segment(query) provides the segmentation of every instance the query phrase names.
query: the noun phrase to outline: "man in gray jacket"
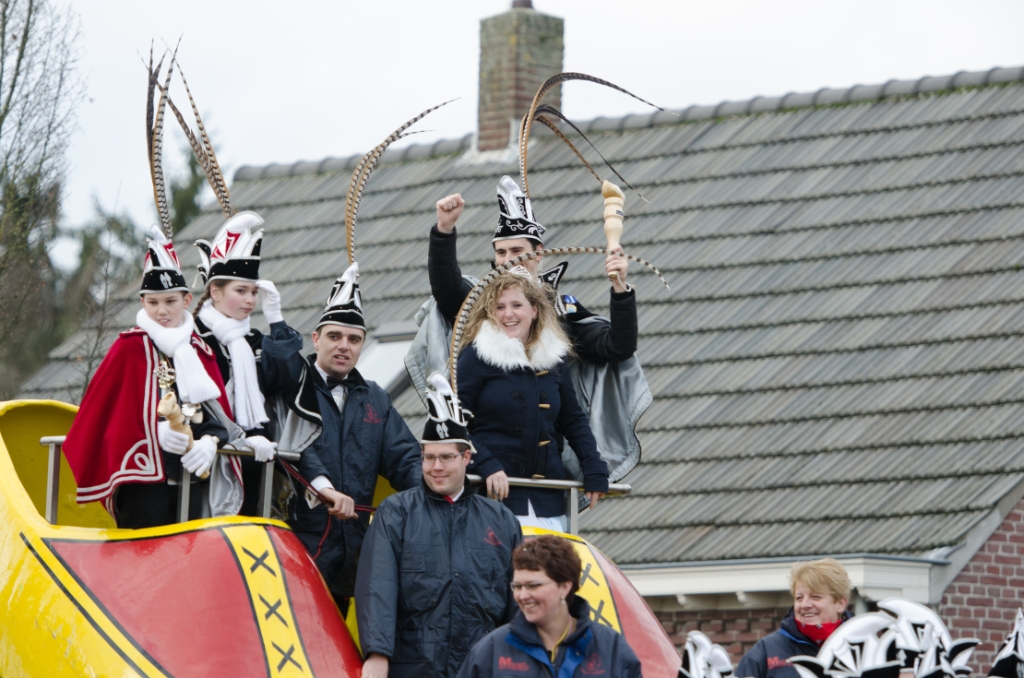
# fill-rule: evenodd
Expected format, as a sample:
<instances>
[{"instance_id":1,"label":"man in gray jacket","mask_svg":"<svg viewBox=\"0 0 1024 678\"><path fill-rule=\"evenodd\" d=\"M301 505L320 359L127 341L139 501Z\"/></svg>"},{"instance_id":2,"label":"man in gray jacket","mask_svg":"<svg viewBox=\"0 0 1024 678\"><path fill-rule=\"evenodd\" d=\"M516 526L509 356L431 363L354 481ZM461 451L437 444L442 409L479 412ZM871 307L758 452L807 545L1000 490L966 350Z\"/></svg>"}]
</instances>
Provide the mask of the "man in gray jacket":
<instances>
[{"instance_id":1,"label":"man in gray jacket","mask_svg":"<svg viewBox=\"0 0 1024 678\"><path fill-rule=\"evenodd\" d=\"M420 485L420 446L392 404L387 392L374 382L365 380L356 368L366 334L357 279L358 267L354 263L335 283L326 309L312 335L316 354L302 357L299 346L264 342L263 354L268 392L280 394L275 407L279 448L303 452L297 470L330 505L323 505L313 493L300 486L289 510L288 522L312 555L319 553L315 561L344 615L353 590L360 547L369 522L369 513L356 509L372 503L378 475L383 475L398 491Z\"/></svg>"},{"instance_id":2,"label":"man in gray jacket","mask_svg":"<svg viewBox=\"0 0 1024 678\"><path fill-rule=\"evenodd\" d=\"M516 609L509 585L512 577L511 552L522 540L521 528L512 513L501 504L476 493L466 481L466 469L474 452L466 431L465 413L445 380L437 373L430 377L427 395L429 412L422 443L422 486L388 497L378 508L363 545L356 584L356 609L360 641L365 658L362 678L447 678L456 674L474 643L495 628L510 621Z\"/></svg>"}]
</instances>

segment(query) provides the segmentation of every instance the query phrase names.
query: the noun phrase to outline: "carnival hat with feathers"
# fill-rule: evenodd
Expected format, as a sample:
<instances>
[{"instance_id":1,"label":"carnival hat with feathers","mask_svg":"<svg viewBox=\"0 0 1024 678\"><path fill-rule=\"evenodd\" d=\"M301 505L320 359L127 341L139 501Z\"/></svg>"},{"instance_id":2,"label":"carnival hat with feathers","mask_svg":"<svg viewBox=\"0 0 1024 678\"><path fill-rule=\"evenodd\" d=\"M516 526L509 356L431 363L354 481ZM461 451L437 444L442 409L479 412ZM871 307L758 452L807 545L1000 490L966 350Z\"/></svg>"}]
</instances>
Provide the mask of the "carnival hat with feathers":
<instances>
[{"instance_id":1,"label":"carnival hat with feathers","mask_svg":"<svg viewBox=\"0 0 1024 678\"><path fill-rule=\"evenodd\" d=\"M473 417L469 411L461 407L456 393L440 372L433 372L427 380L426 396L428 408L428 416L420 443L461 443L467 445L474 454L476 452L468 435L468 418Z\"/></svg>"},{"instance_id":2,"label":"carnival hat with feathers","mask_svg":"<svg viewBox=\"0 0 1024 678\"><path fill-rule=\"evenodd\" d=\"M530 111L521 121L519 135L519 151L520 171L523 185L522 190L511 177L503 176L497 188L499 209L499 217L492 242L525 237L543 246L543 236L546 230L537 220L530 201L528 181L528 153L529 137L533 122L540 122L551 130L561 141L567 145L600 183L602 179L569 138L558 127L553 118L566 122L593 149L618 178L630 188L636 190L607 160L585 134L573 122L552 106L539 103L543 96L560 83L572 80L582 80L606 86L624 93L660 110L664 110L614 84L596 77L579 73L561 73L545 81L538 90L533 100Z\"/></svg>"},{"instance_id":3,"label":"carnival hat with feathers","mask_svg":"<svg viewBox=\"0 0 1024 678\"><path fill-rule=\"evenodd\" d=\"M195 244L200 251L201 262L198 267L199 277L205 287L215 280L239 280L253 283L259 280L260 251L263 237L263 229L253 233L252 229L262 225L264 220L253 211L236 212L232 205L228 188L208 134L179 63L178 69L181 80L189 100L196 123L198 134L193 130L168 94L169 77L161 89L162 93L184 133L194 154L208 181L227 220L212 241L197 240ZM177 59L172 55L172 68Z\"/></svg>"},{"instance_id":4,"label":"carnival hat with feathers","mask_svg":"<svg viewBox=\"0 0 1024 678\"><path fill-rule=\"evenodd\" d=\"M323 325L332 325L367 330L363 313L361 295L358 282L358 263L353 262L343 274L336 279L328 298L327 305L317 324L317 332Z\"/></svg>"},{"instance_id":5,"label":"carnival hat with feathers","mask_svg":"<svg viewBox=\"0 0 1024 678\"><path fill-rule=\"evenodd\" d=\"M147 151L155 201L160 224L152 226L153 239L147 239L147 251L143 269L143 277L140 294L188 291L188 287L171 240L173 232L167 200L162 160L163 126L167 100L164 93L173 73L173 57L165 77L164 87L160 88L159 79L165 56L154 68L152 44L148 66L147 106L146 111ZM158 87L160 92L159 104L154 101Z\"/></svg>"}]
</instances>

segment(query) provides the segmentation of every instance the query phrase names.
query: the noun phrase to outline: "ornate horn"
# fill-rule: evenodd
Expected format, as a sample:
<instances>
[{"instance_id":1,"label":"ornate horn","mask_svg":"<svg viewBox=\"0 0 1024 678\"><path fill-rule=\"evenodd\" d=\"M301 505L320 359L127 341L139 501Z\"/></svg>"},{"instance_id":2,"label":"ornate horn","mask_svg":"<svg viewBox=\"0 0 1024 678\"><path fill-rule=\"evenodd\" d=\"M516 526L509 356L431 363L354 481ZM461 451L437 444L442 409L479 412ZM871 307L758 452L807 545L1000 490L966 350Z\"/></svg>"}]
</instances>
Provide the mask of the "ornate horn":
<instances>
[{"instance_id":1,"label":"ornate horn","mask_svg":"<svg viewBox=\"0 0 1024 678\"><path fill-rule=\"evenodd\" d=\"M383 153L393 142L409 135L404 133L408 128L430 113L456 100L452 99L422 112L402 125L377 146L364 155L356 167L351 178L346 199L345 221L346 231L346 243L350 265L355 261L354 250L354 233L356 218L362 194L369 177Z\"/></svg>"},{"instance_id":2,"label":"ornate horn","mask_svg":"<svg viewBox=\"0 0 1024 678\"><path fill-rule=\"evenodd\" d=\"M596 77L580 73L569 72L555 75L544 82L538 90L532 102L530 110L521 123L519 136L520 154L520 166L523 185L523 191L529 198L529 191L527 173L527 150L531 126L535 116L541 98L557 85L572 80L581 80L591 82L615 89L659 110L666 110L633 94L627 90L612 83Z\"/></svg>"},{"instance_id":3,"label":"ornate horn","mask_svg":"<svg viewBox=\"0 0 1024 678\"><path fill-rule=\"evenodd\" d=\"M485 288L491 285L501 275L524 261L535 259L541 256L551 256L581 254L614 254L608 250L600 248L568 246L527 252L493 269L470 290L460 309L453 327L448 366L453 390L457 391L457 361L463 334L469 313ZM655 265L645 260L623 252L616 252L615 254L637 262L651 269L661 280L667 289L671 291L669 284Z\"/></svg>"}]
</instances>

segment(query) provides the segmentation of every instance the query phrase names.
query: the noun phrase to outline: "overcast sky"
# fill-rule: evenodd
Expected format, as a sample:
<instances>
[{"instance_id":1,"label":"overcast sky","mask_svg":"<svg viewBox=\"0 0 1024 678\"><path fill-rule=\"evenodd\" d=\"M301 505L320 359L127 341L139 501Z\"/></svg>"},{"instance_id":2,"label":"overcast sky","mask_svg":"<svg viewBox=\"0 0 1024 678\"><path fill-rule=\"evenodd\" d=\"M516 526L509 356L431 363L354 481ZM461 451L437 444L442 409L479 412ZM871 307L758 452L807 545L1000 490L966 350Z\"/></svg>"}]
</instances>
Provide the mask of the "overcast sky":
<instances>
[{"instance_id":1,"label":"overcast sky","mask_svg":"<svg viewBox=\"0 0 1024 678\"><path fill-rule=\"evenodd\" d=\"M511 0L354 1L342 0L175 0L171 2L69 0L82 21L81 68L87 79L87 100L78 111L78 128L70 149L63 223L72 227L89 221L94 200L128 214L142 227L155 221L144 140L145 73L139 54L148 54L151 37L161 46L182 37L179 59L215 140L216 150L229 180L238 167L363 153L419 110L453 97L462 97L418 125L433 132L414 136L409 143L461 137L476 127L480 19L507 11ZM857 2L810 0L628 0L533 0L536 10L565 18L565 68L606 78L660 105L673 108L836 87L1024 64L1024 3L1017 0L861 0ZM572 82L563 88L563 112L577 120L643 111L642 103L593 85ZM170 124L165 154L170 173L180 167L182 135Z\"/></svg>"}]
</instances>

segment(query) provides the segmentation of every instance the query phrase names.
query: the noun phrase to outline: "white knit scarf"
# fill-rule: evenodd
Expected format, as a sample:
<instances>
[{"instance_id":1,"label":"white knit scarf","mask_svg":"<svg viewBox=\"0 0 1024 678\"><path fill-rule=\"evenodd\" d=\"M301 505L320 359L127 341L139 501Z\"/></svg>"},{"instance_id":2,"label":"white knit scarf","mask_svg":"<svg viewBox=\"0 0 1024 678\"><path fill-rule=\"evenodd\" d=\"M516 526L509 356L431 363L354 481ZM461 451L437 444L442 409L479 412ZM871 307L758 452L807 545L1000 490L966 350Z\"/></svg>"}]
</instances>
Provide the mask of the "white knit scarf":
<instances>
[{"instance_id":1,"label":"white knit scarf","mask_svg":"<svg viewBox=\"0 0 1024 678\"><path fill-rule=\"evenodd\" d=\"M211 330L218 341L227 347L231 362L231 378L234 394L233 411L236 422L240 427L247 430L257 428L269 421L264 408L264 397L259 388L255 359L253 352L245 338L250 330L249 319L237 320L224 315L212 306L212 301L207 301L200 310L199 317Z\"/></svg>"},{"instance_id":2,"label":"white knit scarf","mask_svg":"<svg viewBox=\"0 0 1024 678\"><path fill-rule=\"evenodd\" d=\"M149 317L144 309L139 309L136 318L136 324L145 331L160 351L173 359L178 393L182 402L196 404L217 398L221 392L207 372L191 343L191 338L194 328L194 322L191 315L185 311L181 324L175 328L164 327Z\"/></svg>"}]
</instances>

